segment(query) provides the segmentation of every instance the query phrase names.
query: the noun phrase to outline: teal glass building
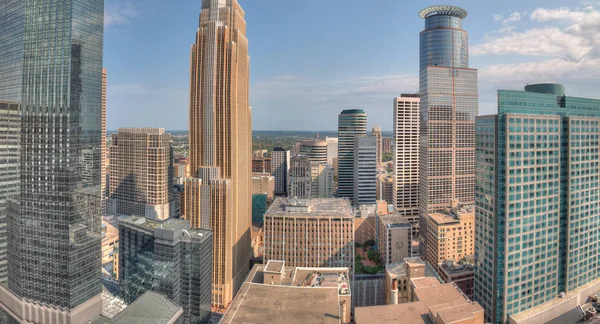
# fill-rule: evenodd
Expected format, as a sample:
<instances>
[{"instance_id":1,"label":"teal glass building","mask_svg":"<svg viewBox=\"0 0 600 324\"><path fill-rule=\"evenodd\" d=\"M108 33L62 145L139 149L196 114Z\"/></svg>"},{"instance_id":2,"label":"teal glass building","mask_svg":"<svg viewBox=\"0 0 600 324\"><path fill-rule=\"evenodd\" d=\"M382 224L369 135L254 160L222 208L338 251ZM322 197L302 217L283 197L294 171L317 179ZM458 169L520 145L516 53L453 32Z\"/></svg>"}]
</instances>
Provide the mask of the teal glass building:
<instances>
[{"instance_id":1,"label":"teal glass building","mask_svg":"<svg viewBox=\"0 0 600 324\"><path fill-rule=\"evenodd\" d=\"M538 84L525 86L525 91L498 90L498 115L477 117L476 141L477 147L475 269L475 299L485 308L487 322L506 323L510 317L557 298L563 293L573 292L585 285L597 281L600 276L600 256L598 252L600 237L599 177L600 100L570 97L566 96L564 86L556 84Z\"/></svg>"},{"instance_id":2,"label":"teal glass building","mask_svg":"<svg viewBox=\"0 0 600 324\"><path fill-rule=\"evenodd\" d=\"M50 322L50 318L82 324L101 311L101 285L99 281L101 268L101 220L100 185L103 39L104 21L104 0L0 0L0 99L20 103L19 129L19 182L14 184L19 192L7 202L7 285L0 286L0 293L14 320L21 322ZM3 323L9 320L0 318Z\"/></svg>"},{"instance_id":3,"label":"teal glass building","mask_svg":"<svg viewBox=\"0 0 600 324\"><path fill-rule=\"evenodd\" d=\"M354 140L356 136L367 136L367 116L363 109L348 109L341 112L338 117L338 187L337 196L341 198L347 198L353 201L354 195Z\"/></svg>"}]
</instances>

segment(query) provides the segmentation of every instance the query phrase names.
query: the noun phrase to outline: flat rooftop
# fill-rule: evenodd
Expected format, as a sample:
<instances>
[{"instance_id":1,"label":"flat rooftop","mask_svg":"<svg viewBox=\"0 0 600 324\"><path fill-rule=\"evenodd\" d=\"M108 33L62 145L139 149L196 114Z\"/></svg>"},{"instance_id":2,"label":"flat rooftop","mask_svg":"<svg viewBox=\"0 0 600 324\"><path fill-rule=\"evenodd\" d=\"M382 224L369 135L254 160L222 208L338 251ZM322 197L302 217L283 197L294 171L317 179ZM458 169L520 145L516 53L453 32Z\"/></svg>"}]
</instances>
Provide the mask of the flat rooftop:
<instances>
[{"instance_id":1,"label":"flat rooftop","mask_svg":"<svg viewBox=\"0 0 600 324\"><path fill-rule=\"evenodd\" d=\"M431 213L430 216L437 224L441 224L456 223L460 222L460 217L467 216L474 217L474 207L470 205L463 205L465 206L460 206L444 212L439 212Z\"/></svg>"},{"instance_id":2,"label":"flat rooftop","mask_svg":"<svg viewBox=\"0 0 600 324\"><path fill-rule=\"evenodd\" d=\"M416 323L433 324L428 314L428 310L419 302L403 303L403 304L381 306L363 307L355 307L355 323L359 324L399 323Z\"/></svg>"},{"instance_id":3,"label":"flat rooftop","mask_svg":"<svg viewBox=\"0 0 600 324\"><path fill-rule=\"evenodd\" d=\"M379 215L379 216L381 220L384 225L385 226L389 228L403 228L407 227L412 228L412 226L410 222L403 216L400 213L396 212L392 212L394 213Z\"/></svg>"},{"instance_id":4,"label":"flat rooftop","mask_svg":"<svg viewBox=\"0 0 600 324\"><path fill-rule=\"evenodd\" d=\"M440 285L440 281L435 277L421 277L419 278L415 278L411 279L415 288L422 288L435 286Z\"/></svg>"},{"instance_id":5,"label":"flat rooftop","mask_svg":"<svg viewBox=\"0 0 600 324\"><path fill-rule=\"evenodd\" d=\"M349 200L340 198L323 198L301 199L282 197L278 197L265 214L265 217L282 216L292 216L296 217L300 216L313 217L336 217L353 218L353 212Z\"/></svg>"},{"instance_id":6,"label":"flat rooftop","mask_svg":"<svg viewBox=\"0 0 600 324\"><path fill-rule=\"evenodd\" d=\"M317 268L285 267L283 262L270 260L266 265L255 265L221 321L222 324L243 323L270 323L295 324L312 323L335 324L339 323L340 317L340 297L350 294L347 268ZM263 284L263 271L282 266L283 277L281 285L269 285Z\"/></svg>"},{"instance_id":7,"label":"flat rooftop","mask_svg":"<svg viewBox=\"0 0 600 324\"><path fill-rule=\"evenodd\" d=\"M279 273L283 270L285 262L281 261L269 260L265 268L265 271L270 272L275 272Z\"/></svg>"},{"instance_id":8,"label":"flat rooftop","mask_svg":"<svg viewBox=\"0 0 600 324\"><path fill-rule=\"evenodd\" d=\"M119 232L117 228L108 222L103 220L102 223L102 227L106 226L106 234L103 238L102 243L105 244L112 243L119 240Z\"/></svg>"},{"instance_id":9,"label":"flat rooftop","mask_svg":"<svg viewBox=\"0 0 600 324\"><path fill-rule=\"evenodd\" d=\"M466 298L456 286L452 283L440 284L438 281L437 285L431 285L421 288L415 288L414 292L419 301L423 303L426 308L437 305L444 304L449 304L450 307L461 305L467 303Z\"/></svg>"},{"instance_id":10,"label":"flat rooftop","mask_svg":"<svg viewBox=\"0 0 600 324\"><path fill-rule=\"evenodd\" d=\"M141 228L152 230L159 228L167 230L188 229L189 227L189 221L183 219L175 218L171 218L161 222L161 221L154 220L139 216L130 216L119 220L120 224L121 223L132 225Z\"/></svg>"},{"instance_id":11,"label":"flat rooftop","mask_svg":"<svg viewBox=\"0 0 600 324\"><path fill-rule=\"evenodd\" d=\"M474 273L474 269L472 265L467 264L461 265L457 265L449 266L444 263L442 263L440 267L440 269L444 272L449 275L459 275L471 273Z\"/></svg>"}]
</instances>

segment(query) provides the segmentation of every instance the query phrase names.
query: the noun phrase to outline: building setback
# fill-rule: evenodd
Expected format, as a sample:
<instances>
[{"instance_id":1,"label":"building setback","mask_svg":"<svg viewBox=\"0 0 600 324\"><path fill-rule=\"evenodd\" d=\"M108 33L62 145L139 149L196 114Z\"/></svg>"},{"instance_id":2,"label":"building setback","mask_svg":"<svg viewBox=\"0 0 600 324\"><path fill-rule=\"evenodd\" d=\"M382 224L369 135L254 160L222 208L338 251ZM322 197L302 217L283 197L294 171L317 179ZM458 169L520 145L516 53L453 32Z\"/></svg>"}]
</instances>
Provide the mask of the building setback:
<instances>
[{"instance_id":1,"label":"building setback","mask_svg":"<svg viewBox=\"0 0 600 324\"><path fill-rule=\"evenodd\" d=\"M354 195L354 140L355 136L367 136L367 115L362 109L351 109L349 110L343 110L338 117L338 166L337 170L338 176L338 189L337 196L341 198L348 198L353 201Z\"/></svg>"},{"instance_id":2,"label":"building setback","mask_svg":"<svg viewBox=\"0 0 600 324\"><path fill-rule=\"evenodd\" d=\"M285 149L281 147L275 147L271 154L271 173L275 179L275 195L279 196L283 196L287 195L288 183L288 175L290 167L290 151Z\"/></svg>"},{"instance_id":3,"label":"building setback","mask_svg":"<svg viewBox=\"0 0 600 324\"><path fill-rule=\"evenodd\" d=\"M486 309L487 321L494 323L503 323L510 320L516 323L537 313L543 314L545 322L574 306L572 296L586 296L600 290L598 243L600 239L599 174L600 157L598 144L600 136L600 100L565 96L564 86L556 84L537 84L525 86L525 91L498 90L498 115L477 118L477 155L478 165L476 194L475 287L475 298ZM563 292L567 295L564 299L558 298Z\"/></svg>"},{"instance_id":4,"label":"building setback","mask_svg":"<svg viewBox=\"0 0 600 324\"><path fill-rule=\"evenodd\" d=\"M464 9L453 6L442 5L429 7L422 10L419 15L425 19L425 30L420 33L420 109L421 113L420 126L419 176L420 196L420 220L419 229L422 242L427 243L427 215L450 206L450 202L457 198L460 204L473 205L475 198L475 117L478 111L478 93L477 70L469 68L468 35L462 28L462 21L468 15Z\"/></svg>"},{"instance_id":5,"label":"building setback","mask_svg":"<svg viewBox=\"0 0 600 324\"><path fill-rule=\"evenodd\" d=\"M288 175L288 197L294 197L309 198L312 196L311 191L311 162L308 156L304 155L297 155L290 159L290 167Z\"/></svg>"},{"instance_id":6,"label":"building setback","mask_svg":"<svg viewBox=\"0 0 600 324\"><path fill-rule=\"evenodd\" d=\"M174 212L172 186L173 188L173 156L171 144L171 135L167 133L161 128L120 128L118 132L112 135L110 151L111 160L110 167L110 184L107 211L110 215L143 216L153 219L162 220L169 218Z\"/></svg>"},{"instance_id":7,"label":"building setback","mask_svg":"<svg viewBox=\"0 0 600 324\"><path fill-rule=\"evenodd\" d=\"M377 176L376 151L377 139L374 137L356 136L354 142L354 160L353 164L354 170L353 180L354 186L354 198L353 202L355 206L376 204L376 188Z\"/></svg>"},{"instance_id":8,"label":"building setback","mask_svg":"<svg viewBox=\"0 0 600 324\"><path fill-rule=\"evenodd\" d=\"M198 323L207 321L211 315L212 267L212 233L208 230L190 228L189 222L182 219L170 219L163 222L155 221L141 217L132 216L119 221L119 280L123 298L128 304L133 302L147 291L151 290L166 295L169 299L182 306L185 323Z\"/></svg>"},{"instance_id":9,"label":"building setback","mask_svg":"<svg viewBox=\"0 0 600 324\"><path fill-rule=\"evenodd\" d=\"M197 219L207 219L213 234L213 286L212 301L214 306L221 308L227 307L247 276L250 258L252 254L251 243L252 184L251 179L252 151L252 133L251 110L249 103L249 76L250 60L248 54L245 14L237 0L203 0L194 44L191 48L190 99L189 120L189 145L190 177L200 179L195 184L198 190L189 191L192 196L186 200L186 210L195 209L194 213L186 215L194 226L204 222Z\"/></svg>"},{"instance_id":10,"label":"building setback","mask_svg":"<svg viewBox=\"0 0 600 324\"><path fill-rule=\"evenodd\" d=\"M273 260L283 260L290 266L307 267L348 267L352 270L354 263L354 215L348 199L313 199L277 198L264 216L264 236L265 246L264 261Z\"/></svg>"},{"instance_id":11,"label":"building setback","mask_svg":"<svg viewBox=\"0 0 600 324\"><path fill-rule=\"evenodd\" d=\"M401 97L394 98L393 133L393 137L395 142L393 158L393 178L394 182L393 195L393 203L399 213L405 217L413 226L413 237L419 234L419 179L420 121L420 96L417 94L402 94Z\"/></svg>"}]
</instances>

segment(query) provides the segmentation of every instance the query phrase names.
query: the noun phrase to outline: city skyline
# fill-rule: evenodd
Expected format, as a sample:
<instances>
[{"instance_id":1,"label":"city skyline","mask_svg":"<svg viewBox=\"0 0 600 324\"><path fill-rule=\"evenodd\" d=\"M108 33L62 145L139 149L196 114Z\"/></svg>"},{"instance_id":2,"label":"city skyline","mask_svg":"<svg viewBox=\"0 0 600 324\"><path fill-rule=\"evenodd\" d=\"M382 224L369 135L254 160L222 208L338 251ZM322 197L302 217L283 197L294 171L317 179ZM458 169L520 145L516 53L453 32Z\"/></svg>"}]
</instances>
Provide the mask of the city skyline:
<instances>
[{"instance_id":1,"label":"city skyline","mask_svg":"<svg viewBox=\"0 0 600 324\"><path fill-rule=\"evenodd\" d=\"M324 15L311 9L317 2L277 3L270 1L251 2L241 0L249 22L248 37L255 40L249 48L253 66L251 73L251 103L254 115L254 129L267 130L289 129L302 130L334 129L339 109L360 108L371 116L368 127L381 126L384 132L392 129L388 107L390 98L418 91L418 34L423 26L417 13L432 2L420 4L384 1L377 7L353 1L348 2L338 18L323 21ZM526 83L560 82L572 90L572 96L595 97L594 81L599 79L598 46L585 37L599 25L592 19L599 9L590 2L574 1L567 5L562 1L506 1L486 4L484 8L473 1L461 0L450 3L466 9L471 14L464 27L470 31L471 65L480 69L481 115L495 113L497 88L521 89ZM141 1L123 1L107 0L106 67L109 71L108 128L147 126L181 129L187 129L187 88L189 81L189 42L183 35L197 24L198 0L184 0L166 5L155 0ZM376 23L367 25L347 23L376 13L380 19ZM322 118L311 120L307 111L322 111ZM329 1L324 8L339 8L339 1ZM287 45L280 43L286 38L294 39L299 44ZM343 29L349 36L332 37ZM298 96L298 88L311 95ZM574 27L567 33L566 28L577 24L582 31ZM542 40L549 42L546 46L535 45ZM304 24L307 16L314 24ZM515 73L515 69L522 69L528 73ZM283 24L277 28L271 28L270 24ZM331 31L319 34L324 27ZM497 55L488 54L493 51L501 52ZM356 46L362 42L369 46Z\"/></svg>"}]
</instances>

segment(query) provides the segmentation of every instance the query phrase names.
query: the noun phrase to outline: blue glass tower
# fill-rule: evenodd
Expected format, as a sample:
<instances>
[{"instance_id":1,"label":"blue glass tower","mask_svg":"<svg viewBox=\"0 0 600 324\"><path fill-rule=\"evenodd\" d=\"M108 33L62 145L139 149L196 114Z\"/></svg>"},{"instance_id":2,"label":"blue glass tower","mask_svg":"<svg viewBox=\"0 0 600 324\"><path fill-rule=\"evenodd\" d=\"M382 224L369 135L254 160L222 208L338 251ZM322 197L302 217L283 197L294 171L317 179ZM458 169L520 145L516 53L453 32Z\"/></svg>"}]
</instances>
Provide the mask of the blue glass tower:
<instances>
[{"instance_id":1,"label":"blue glass tower","mask_svg":"<svg viewBox=\"0 0 600 324\"><path fill-rule=\"evenodd\" d=\"M539 312L548 311L544 303L557 299L560 293L572 293L589 284L600 285L600 257L597 252L600 239L600 157L598 144L600 137L600 100L567 97L563 86L556 84L537 84L525 87L525 91L498 90L498 115L477 117L477 154L475 268L475 299L484 307L488 321L495 323L506 323L510 317L519 318L519 313L527 311L528 316L537 312L531 308L539 307Z\"/></svg>"},{"instance_id":2,"label":"blue glass tower","mask_svg":"<svg viewBox=\"0 0 600 324\"><path fill-rule=\"evenodd\" d=\"M477 70L469 68L468 43L468 33L462 29L462 20L468 15L464 9L453 6L433 6L422 10L419 15L425 19L425 30L420 33L420 93L421 97L419 183L419 208L420 218L419 229L422 242L426 248L427 218L429 213L450 207L453 200L463 205L474 205L475 186L475 117L478 111L478 93ZM434 263L438 260L427 260Z\"/></svg>"},{"instance_id":3,"label":"blue glass tower","mask_svg":"<svg viewBox=\"0 0 600 324\"><path fill-rule=\"evenodd\" d=\"M17 195L8 200L7 217L8 285L0 287L0 294L12 301L6 305L11 309L13 318L21 321L46 322L50 318L70 318L72 322L84 322L99 312L101 286L99 282L101 254L100 216L100 181L103 37L104 0L0 0L0 76L0 100L8 100L20 103L20 168Z\"/></svg>"}]
</instances>

